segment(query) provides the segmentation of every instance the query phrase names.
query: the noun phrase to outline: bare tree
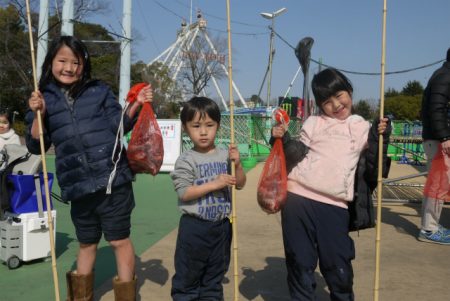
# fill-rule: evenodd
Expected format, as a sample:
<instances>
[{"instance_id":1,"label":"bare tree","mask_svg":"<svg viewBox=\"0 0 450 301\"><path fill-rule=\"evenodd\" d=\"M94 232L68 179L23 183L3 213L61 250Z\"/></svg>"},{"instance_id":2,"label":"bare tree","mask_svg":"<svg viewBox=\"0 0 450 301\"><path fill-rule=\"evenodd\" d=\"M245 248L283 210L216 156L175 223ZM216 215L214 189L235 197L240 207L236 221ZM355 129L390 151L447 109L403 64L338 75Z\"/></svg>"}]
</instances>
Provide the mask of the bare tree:
<instances>
[{"instance_id":1,"label":"bare tree","mask_svg":"<svg viewBox=\"0 0 450 301\"><path fill-rule=\"evenodd\" d=\"M74 5L74 18L77 20L84 20L91 15L104 14L108 13L110 10L110 5L107 1L103 0L75 0ZM61 3L64 1L60 1Z\"/></svg>"},{"instance_id":2,"label":"bare tree","mask_svg":"<svg viewBox=\"0 0 450 301\"><path fill-rule=\"evenodd\" d=\"M110 10L107 0L74 0L74 14L73 18L74 22L79 22L85 20L92 15L105 14L109 12ZM49 1L50 6L49 8L50 14L55 15L61 20L62 10L64 0L58 0L56 1ZM26 9L25 0L10 0L9 2L16 7L18 11L20 16L26 21ZM32 12L38 12L39 8L40 0L30 0L30 8ZM37 25L37 15L34 16L36 22L32 22L35 28Z\"/></svg>"},{"instance_id":3,"label":"bare tree","mask_svg":"<svg viewBox=\"0 0 450 301\"><path fill-rule=\"evenodd\" d=\"M225 53L226 47L226 40L217 37L211 40L214 48L213 50L205 38L203 32L200 32L192 42L193 44L185 43L182 49L183 63L183 67L180 73L181 79L189 83L192 90L186 86L186 92L191 93L194 95L199 95L202 90L209 85L211 79L214 78L217 80L223 79L226 75L222 65L224 65L226 57Z\"/></svg>"}]
</instances>

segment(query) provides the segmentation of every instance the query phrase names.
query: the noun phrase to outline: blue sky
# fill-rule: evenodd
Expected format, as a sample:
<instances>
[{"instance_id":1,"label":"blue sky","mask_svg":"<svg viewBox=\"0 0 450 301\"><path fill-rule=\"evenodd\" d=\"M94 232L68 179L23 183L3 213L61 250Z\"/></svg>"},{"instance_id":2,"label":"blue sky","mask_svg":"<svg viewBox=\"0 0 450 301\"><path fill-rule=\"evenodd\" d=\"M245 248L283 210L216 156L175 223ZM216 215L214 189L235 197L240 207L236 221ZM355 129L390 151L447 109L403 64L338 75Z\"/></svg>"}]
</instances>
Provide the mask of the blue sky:
<instances>
[{"instance_id":1,"label":"blue sky","mask_svg":"<svg viewBox=\"0 0 450 301\"><path fill-rule=\"evenodd\" d=\"M261 17L260 12L273 12L283 7L288 8L286 12L276 18L275 29L285 42L276 36L274 45L276 50L273 67L272 96L284 95L299 66L293 50L288 44L295 47L301 39L308 36L314 39L311 57L324 63L342 69L359 72L380 72L381 66L382 19L383 1L336 0L230 0L233 59L233 78L245 98L257 93L260 87L268 64L269 48L269 29L270 21ZM445 58L446 51L450 46L450 19L447 15L450 11L450 0L387 0L386 53L386 71L399 71L422 66ZM136 39L132 46L133 62L139 60L149 62L174 42L183 17L189 22L191 0L132 0L132 20L133 34ZM194 11L193 18L195 22L195 10L200 8L207 20L211 36L221 35L226 40L226 0L192 0ZM347 74L354 86L354 100L365 99L379 99L380 91L380 76L374 76ZM430 75L440 64L434 66L411 72L386 76L385 87L400 90L410 80L417 80L425 86ZM90 20L101 24L110 30L121 32L122 10L122 1L115 0L108 13L104 16L91 17ZM300 73L291 91L291 95L302 95L303 77ZM310 70L311 78L319 66L311 61ZM261 97L265 99L267 89L265 85Z\"/></svg>"}]
</instances>

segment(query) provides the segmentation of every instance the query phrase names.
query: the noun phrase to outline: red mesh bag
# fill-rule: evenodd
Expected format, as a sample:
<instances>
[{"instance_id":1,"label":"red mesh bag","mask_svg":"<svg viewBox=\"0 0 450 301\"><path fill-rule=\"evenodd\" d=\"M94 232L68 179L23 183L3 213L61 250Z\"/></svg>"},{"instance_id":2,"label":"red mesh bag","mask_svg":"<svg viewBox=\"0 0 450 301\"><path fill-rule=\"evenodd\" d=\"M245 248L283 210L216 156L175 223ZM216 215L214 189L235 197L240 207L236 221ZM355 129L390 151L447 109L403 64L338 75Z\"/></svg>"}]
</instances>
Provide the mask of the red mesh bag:
<instances>
[{"instance_id":1,"label":"red mesh bag","mask_svg":"<svg viewBox=\"0 0 450 301\"><path fill-rule=\"evenodd\" d=\"M283 125L288 125L290 121L290 118L287 112L284 110L280 108L278 108L274 110L273 115L273 120L274 118L277 123L285 124Z\"/></svg>"},{"instance_id":2,"label":"red mesh bag","mask_svg":"<svg viewBox=\"0 0 450 301\"><path fill-rule=\"evenodd\" d=\"M277 138L264 166L263 171L260 177L257 190L257 200L262 210L268 213L277 213L282 208L286 201L287 193L287 178L285 157L281 138Z\"/></svg>"},{"instance_id":3,"label":"red mesh bag","mask_svg":"<svg viewBox=\"0 0 450 301\"><path fill-rule=\"evenodd\" d=\"M426 182L424 188L424 195L428 198L448 202L450 202L450 157L443 153L441 144L439 146L438 151L433 159L431 167L428 174Z\"/></svg>"},{"instance_id":4,"label":"red mesh bag","mask_svg":"<svg viewBox=\"0 0 450 301\"><path fill-rule=\"evenodd\" d=\"M144 103L141 110L137 121L133 129L127 150L127 155L130 167L134 173L149 173L155 176L159 171L163 162L164 152L162 135L150 103ZM135 101L140 90L148 84L142 83L133 86L127 96L127 100L131 103Z\"/></svg>"}]
</instances>

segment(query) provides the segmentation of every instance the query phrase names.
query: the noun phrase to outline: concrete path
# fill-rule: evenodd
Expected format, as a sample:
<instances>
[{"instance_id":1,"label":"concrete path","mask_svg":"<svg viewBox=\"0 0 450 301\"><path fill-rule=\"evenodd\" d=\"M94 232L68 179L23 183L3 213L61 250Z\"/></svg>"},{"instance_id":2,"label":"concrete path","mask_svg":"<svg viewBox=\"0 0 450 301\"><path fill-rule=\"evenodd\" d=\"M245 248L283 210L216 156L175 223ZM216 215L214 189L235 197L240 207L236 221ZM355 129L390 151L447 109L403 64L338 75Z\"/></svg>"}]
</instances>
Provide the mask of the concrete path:
<instances>
[{"instance_id":1,"label":"concrete path","mask_svg":"<svg viewBox=\"0 0 450 301\"><path fill-rule=\"evenodd\" d=\"M420 242L415 239L418 232L420 204L383 204L380 249L381 260L380 269L379 300L387 301L396 300L420 301L437 300L449 300L450 292L450 247ZM238 285L239 300L277 301L290 300L286 283L286 275L279 214L268 215L261 210L256 201L256 187L263 164L259 164L247 174L248 180L246 187L236 193L238 218ZM173 260L177 231L175 230L138 257L137 269L139 300L150 300L161 301L170 300L171 277L174 275ZM356 300L373 300L376 233L375 228L352 234L356 249L356 258L353 263L355 276L354 285ZM225 300L234 300L233 260L224 285ZM97 300L108 301L114 300L111 283L106 283L96 291ZM318 301L329 300L326 285L319 271L316 271ZM413 167L406 165L397 166L394 162L391 177L417 173ZM446 206L443 211L442 219L444 226L450 227L450 207Z\"/></svg>"}]
</instances>

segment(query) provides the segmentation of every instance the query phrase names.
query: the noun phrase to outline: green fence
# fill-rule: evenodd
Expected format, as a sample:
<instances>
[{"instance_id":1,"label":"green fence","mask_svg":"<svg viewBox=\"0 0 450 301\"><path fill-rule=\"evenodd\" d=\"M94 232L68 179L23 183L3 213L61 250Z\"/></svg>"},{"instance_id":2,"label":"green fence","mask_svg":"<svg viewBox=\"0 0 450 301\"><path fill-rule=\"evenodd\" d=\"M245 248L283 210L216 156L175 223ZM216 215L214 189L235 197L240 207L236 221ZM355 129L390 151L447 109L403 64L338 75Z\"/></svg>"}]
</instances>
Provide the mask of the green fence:
<instances>
[{"instance_id":1,"label":"green fence","mask_svg":"<svg viewBox=\"0 0 450 301\"><path fill-rule=\"evenodd\" d=\"M234 117L234 130L235 144L237 144L239 150L245 167L251 167L259 161L264 161L270 152L270 148L269 141L271 133L271 129L274 123L273 119L270 117L258 115L246 114L236 114ZM216 144L221 145L229 145L231 136L230 117L229 115L222 115L220 128L216 136ZM301 124L300 120L295 118L289 122L289 131L292 137L298 136L301 128ZM192 148L192 143L184 132L182 136L183 141L182 146L182 151Z\"/></svg>"},{"instance_id":2,"label":"green fence","mask_svg":"<svg viewBox=\"0 0 450 301\"><path fill-rule=\"evenodd\" d=\"M418 121L393 121L393 131L391 137L391 142L388 149L388 154L392 159L401 163L408 163L421 164L425 160L425 156L422 144L422 124Z\"/></svg>"},{"instance_id":3,"label":"green fence","mask_svg":"<svg viewBox=\"0 0 450 301\"><path fill-rule=\"evenodd\" d=\"M264 161L270 151L269 141L272 127L274 122L271 117L262 115L242 114L234 114L234 132L235 142L238 146L242 158L244 163L254 164L259 161ZM425 157L422 145L422 126L420 122L398 121L392 121L393 130L391 136L391 142L388 148L388 155L394 160L403 163L415 163L419 164L425 160ZM230 127L230 115L222 115L221 125L217 135L217 139L216 143L220 145L229 145L231 134ZM296 118L292 118L289 124L288 130L292 138L298 137L301 129L301 119ZM183 151L192 147L192 143L187 136L183 133Z\"/></svg>"}]
</instances>

